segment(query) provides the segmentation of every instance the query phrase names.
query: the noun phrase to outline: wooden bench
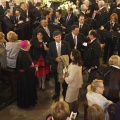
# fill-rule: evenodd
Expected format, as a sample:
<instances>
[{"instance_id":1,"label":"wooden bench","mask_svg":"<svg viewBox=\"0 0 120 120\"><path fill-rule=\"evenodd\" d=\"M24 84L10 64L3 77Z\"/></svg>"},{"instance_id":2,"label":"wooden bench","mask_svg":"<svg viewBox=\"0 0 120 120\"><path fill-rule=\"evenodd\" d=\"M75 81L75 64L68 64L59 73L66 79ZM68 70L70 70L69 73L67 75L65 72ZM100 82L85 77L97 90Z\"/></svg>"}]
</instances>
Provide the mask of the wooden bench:
<instances>
[{"instance_id":1,"label":"wooden bench","mask_svg":"<svg viewBox=\"0 0 120 120\"><path fill-rule=\"evenodd\" d=\"M1 79L4 83L6 81L11 87L11 91L9 92L11 92L9 97L5 98L7 97L1 96L0 95L0 99L5 102L6 102L15 97L16 97L16 84L17 76L13 70L6 68L0 68L0 81Z\"/></svg>"}]
</instances>

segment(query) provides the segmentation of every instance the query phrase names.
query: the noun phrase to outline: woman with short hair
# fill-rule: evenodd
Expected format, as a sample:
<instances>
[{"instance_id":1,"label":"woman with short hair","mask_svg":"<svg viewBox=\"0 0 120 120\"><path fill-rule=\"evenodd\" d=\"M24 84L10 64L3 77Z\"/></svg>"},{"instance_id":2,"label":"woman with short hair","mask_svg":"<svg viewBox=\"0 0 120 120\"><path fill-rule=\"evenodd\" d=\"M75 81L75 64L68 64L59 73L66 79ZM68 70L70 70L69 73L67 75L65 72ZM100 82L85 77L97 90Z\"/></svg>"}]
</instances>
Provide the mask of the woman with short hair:
<instances>
[{"instance_id":1,"label":"woman with short hair","mask_svg":"<svg viewBox=\"0 0 120 120\"><path fill-rule=\"evenodd\" d=\"M104 96L109 99L116 103L117 102L119 101L120 93L120 57L118 55L114 55L110 57L109 60L109 67L106 67L103 72L103 79L105 87Z\"/></svg>"},{"instance_id":2,"label":"woman with short hair","mask_svg":"<svg viewBox=\"0 0 120 120\"><path fill-rule=\"evenodd\" d=\"M103 109L98 105L96 104L94 104L88 108L87 111L87 119L90 120L105 120L105 117Z\"/></svg>"},{"instance_id":3,"label":"woman with short hair","mask_svg":"<svg viewBox=\"0 0 120 120\"><path fill-rule=\"evenodd\" d=\"M56 102L53 106L52 110L53 120L67 120L68 117L70 117L70 111L68 103L67 103L64 101L58 101L60 102ZM69 120L70 120L70 119L69 118Z\"/></svg>"},{"instance_id":4,"label":"woman with short hair","mask_svg":"<svg viewBox=\"0 0 120 120\"><path fill-rule=\"evenodd\" d=\"M18 41L18 36L15 32L11 31L7 33L7 37L8 41L6 44L7 58L7 64L8 68L10 68L14 70L15 70L16 66L16 61L18 54L18 53L20 50L20 45L21 41L19 39Z\"/></svg>"}]
</instances>

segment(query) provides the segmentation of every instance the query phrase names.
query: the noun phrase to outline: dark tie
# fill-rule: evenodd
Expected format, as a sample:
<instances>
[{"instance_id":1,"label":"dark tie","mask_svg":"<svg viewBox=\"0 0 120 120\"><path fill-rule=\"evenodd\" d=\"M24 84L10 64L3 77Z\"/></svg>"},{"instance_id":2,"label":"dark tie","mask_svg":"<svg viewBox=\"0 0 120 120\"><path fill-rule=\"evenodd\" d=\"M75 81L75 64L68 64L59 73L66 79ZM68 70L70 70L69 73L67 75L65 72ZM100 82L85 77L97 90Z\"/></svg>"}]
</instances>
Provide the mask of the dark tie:
<instances>
[{"instance_id":1,"label":"dark tie","mask_svg":"<svg viewBox=\"0 0 120 120\"><path fill-rule=\"evenodd\" d=\"M18 17L16 17L16 21L18 24Z\"/></svg>"},{"instance_id":2,"label":"dark tie","mask_svg":"<svg viewBox=\"0 0 120 120\"><path fill-rule=\"evenodd\" d=\"M75 34L73 39L75 44L76 46L76 38Z\"/></svg>"},{"instance_id":3,"label":"dark tie","mask_svg":"<svg viewBox=\"0 0 120 120\"><path fill-rule=\"evenodd\" d=\"M82 25L80 25L80 31L82 29Z\"/></svg>"}]
</instances>

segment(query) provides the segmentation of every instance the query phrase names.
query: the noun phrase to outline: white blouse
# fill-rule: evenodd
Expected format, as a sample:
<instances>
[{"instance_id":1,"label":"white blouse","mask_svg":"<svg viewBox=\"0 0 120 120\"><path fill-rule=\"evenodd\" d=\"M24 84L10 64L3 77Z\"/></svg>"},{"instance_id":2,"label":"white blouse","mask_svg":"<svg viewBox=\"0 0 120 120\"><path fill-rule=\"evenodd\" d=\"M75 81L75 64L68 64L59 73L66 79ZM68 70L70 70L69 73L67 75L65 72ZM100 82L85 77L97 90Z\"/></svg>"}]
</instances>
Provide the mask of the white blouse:
<instances>
[{"instance_id":1,"label":"white blouse","mask_svg":"<svg viewBox=\"0 0 120 120\"><path fill-rule=\"evenodd\" d=\"M111 105L112 101L106 99L103 95L102 95L91 91L87 93L86 98L87 96L88 105L91 106L94 104L96 104L103 108L104 111L109 105L110 103Z\"/></svg>"}]
</instances>

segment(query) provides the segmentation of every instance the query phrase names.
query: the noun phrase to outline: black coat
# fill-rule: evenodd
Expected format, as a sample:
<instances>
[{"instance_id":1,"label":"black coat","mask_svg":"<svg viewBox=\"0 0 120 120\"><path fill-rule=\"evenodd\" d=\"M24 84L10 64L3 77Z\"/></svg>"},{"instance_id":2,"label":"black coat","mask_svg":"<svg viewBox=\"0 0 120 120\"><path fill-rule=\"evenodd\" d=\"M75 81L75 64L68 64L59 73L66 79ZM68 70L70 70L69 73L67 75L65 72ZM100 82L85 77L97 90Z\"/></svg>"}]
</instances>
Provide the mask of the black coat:
<instances>
[{"instance_id":1,"label":"black coat","mask_svg":"<svg viewBox=\"0 0 120 120\"><path fill-rule=\"evenodd\" d=\"M84 23L82 27L82 29L79 29L79 33L83 33L86 37L87 36L89 31L90 31L90 26L86 23ZM78 22L74 23L74 24L79 26L79 22Z\"/></svg>"},{"instance_id":2,"label":"black coat","mask_svg":"<svg viewBox=\"0 0 120 120\"><path fill-rule=\"evenodd\" d=\"M115 25L112 24L108 21L104 26L105 29L109 31L110 31L111 28L113 31L117 31L120 30L120 25L117 23L113 24Z\"/></svg>"},{"instance_id":3,"label":"black coat","mask_svg":"<svg viewBox=\"0 0 120 120\"><path fill-rule=\"evenodd\" d=\"M57 64L59 64L55 61L58 56L57 52L56 43L54 40L53 42L49 44L49 58L51 62L52 66L52 69L56 70L55 69L57 70ZM69 43L65 41L61 41L61 55L70 55L71 50L70 49Z\"/></svg>"},{"instance_id":4,"label":"black coat","mask_svg":"<svg viewBox=\"0 0 120 120\"><path fill-rule=\"evenodd\" d=\"M118 16L118 22L120 25L120 9L116 8L115 8L112 13L116 13ZM120 7L119 6L119 8L120 8Z\"/></svg>"},{"instance_id":5,"label":"black coat","mask_svg":"<svg viewBox=\"0 0 120 120\"><path fill-rule=\"evenodd\" d=\"M108 20L108 16L107 9L105 7L103 8L99 11L98 23L98 27L100 27L104 25Z\"/></svg>"},{"instance_id":6,"label":"black coat","mask_svg":"<svg viewBox=\"0 0 120 120\"><path fill-rule=\"evenodd\" d=\"M55 29L54 28L53 24L48 24L48 28L50 32L50 38L47 33L41 24L34 30L34 31L33 35L36 36L36 33L39 28L42 28L43 29L45 38L49 43L53 41L53 33Z\"/></svg>"},{"instance_id":7,"label":"black coat","mask_svg":"<svg viewBox=\"0 0 120 120\"><path fill-rule=\"evenodd\" d=\"M93 67L98 66L99 66L100 53L101 53L100 43L98 39L96 39L90 44L89 44L84 56L83 62L85 67L90 68L93 66Z\"/></svg>"},{"instance_id":8,"label":"black coat","mask_svg":"<svg viewBox=\"0 0 120 120\"><path fill-rule=\"evenodd\" d=\"M1 27L2 27L2 31L6 34L10 31L13 31L15 26L12 22L11 19L6 16L3 18L3 19Z\"/></svg>"},{"instance_id":9,"label":"black coat","mask_svg":"<svg viewBox=\"0 0 120 120\"><path fill-rule=\"evenodd\" d=\"M48 51L44 50L44 44L40 42L39 42L37 38L33 38L31 42L31 46L32 44L31 49L31 55L33 59L34 60L38 61L41 55L43 55L41 56L45 59L44 60L46 59L47 52ZM47 41L44 40L43 42L47 42ZM48 47L48 42L47 44L46 46ZM41 43L42 47L40 47L40 45Z\"/></svg>"},{"instance_id":10,"label":"black coat","mask_svg":"<svg viewBox=\"0 0 120 120\"><path fill-rule=\"evenodd\" d=\"M32 12L32 19L33 23L36 21L40 21L41 17L41 13L40 10L39 10L36 8L34 8Z\"/></svg>"},{"instance_id":11,"label":"black coat","mask_svg":"<svg viewBox=\"0 0 120 120\"><path fill-rule=\"evenodd\" d=\"M36 88L35 73L36 70L35 67L31 67L32 63L31 59L28 52L21 50L20 50L18 54L17 60L16 63L16 68L18 72L17 87L17 105L22 108L27 108L31 106L34 106L36 103L37 95Z\"/></svg>"},{"instance_id":12,"label":"black coat","mask_svg":"<svg viewBox=\"0 0 120 120\"><path fill-rule=\"evenodd\" d=\"M0 5L0 22L2 22L3 18L4 18L6 9L3 9L2 5Z\"/></svg>"},{"instance_id":13,"label":"black coat","mask_svg":"<svg viewBox=\"0 0 120 120\"><path fill-rule=\"evenodd\" d=\"M11 17L12 22L15 24L17 24L20 20L21 22L21 20L25 22L26 20L27 19L23 16L21 14L18 20L17 20L15 15Z\"/></svg>"},{"instance_id":14,"label":"black coat","mask_svg":"<svg viewBox=\"0 0 120 120\"><path fill-rule=\"evenodd\" d=\"M82 43L87 41L87 40L85 36L81 33L80 32L77 36L77 48L80 52L82 50L83 46L82 44L84 44ZM70 46L71 50L74 49L75 45L74 40L72 34L73 33L67 33L69 34L65 35L64 40L68 42Z\"/></svg>"},{"instance_id":15,"label":"black coat","mask_svg":"<svg viewBox=\"0 0 120 120\"><path fill-rule=\"evenodd\" d=\"M120 83L120 69L116 68L112 66L108 66L110 67L105 68L103 72L103 79L105 88L104 95L104 96L110 100L112 100L114 102L118 102L119 101L119 97Z\"/></svg>"},{"instance_id":16,"label":"black coat","mask_svg":"<svg viewBox=\"0 0 120 120\"><path fill-rule=\"evenodd\" d=\"M71 31L71 27L74 23L75 22L79 21L78 20L76 16L72 13L69 19L70 20L67 20L68 14L65 15L65 25L67 32L70 32Z\"/></svg>"},{"instance_id":17,"label":"black coat","mask_svg":"<svg viewBox=\"0 0 120 120\"><path fill-rule=\"evenodd\" d=\"M21 8L20 7L21 16L24 16L26 19L27 16L26 11Z\"/></svg>"}]
</instances>

